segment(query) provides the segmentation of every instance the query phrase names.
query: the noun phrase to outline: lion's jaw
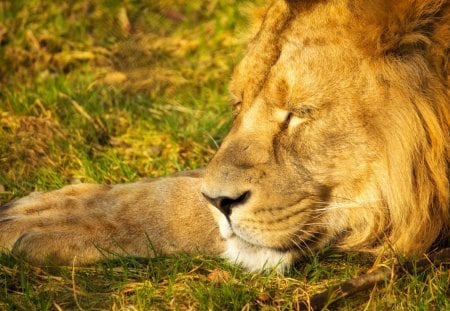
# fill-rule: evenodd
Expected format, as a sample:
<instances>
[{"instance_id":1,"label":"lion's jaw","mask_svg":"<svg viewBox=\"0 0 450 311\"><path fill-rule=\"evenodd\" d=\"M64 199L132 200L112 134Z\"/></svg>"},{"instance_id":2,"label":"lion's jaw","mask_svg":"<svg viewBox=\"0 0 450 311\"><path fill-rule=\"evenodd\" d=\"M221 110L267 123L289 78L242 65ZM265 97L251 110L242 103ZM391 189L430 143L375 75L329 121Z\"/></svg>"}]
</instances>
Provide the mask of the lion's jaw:
<instances>
[{"instance_id":1,"label":"lion's jaw","mask_svg":"<svg viewBox=\"0 0 450 311\"><path fill-rule=\"evenodd\" d=\"M222 257L245 268L250 271L272 270L273 269L282 274L287 271L299 256L297 252L286 250L279 250L260 245L256 245L251 241L246 240L246 238L238 235L232 229L230 221L221 213L215 207L211 206L211 211L219 227L220 234L226 241L225 251L222 253Z\"/></svg>"}]
</instances>

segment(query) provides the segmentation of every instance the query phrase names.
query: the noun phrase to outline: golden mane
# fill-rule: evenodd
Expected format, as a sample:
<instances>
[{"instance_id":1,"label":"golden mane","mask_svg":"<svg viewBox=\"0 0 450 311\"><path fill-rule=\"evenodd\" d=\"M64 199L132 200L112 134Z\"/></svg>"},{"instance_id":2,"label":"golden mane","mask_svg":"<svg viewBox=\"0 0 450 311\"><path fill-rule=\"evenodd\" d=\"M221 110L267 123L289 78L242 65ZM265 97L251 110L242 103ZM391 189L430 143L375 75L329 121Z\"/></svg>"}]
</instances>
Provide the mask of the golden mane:
<instances>
[{"instance_id":1,"label":"golden mane","mask_svg":"<svg viewBox=\"0 0 450 311\"><path fill-rule=\"evenodd\" d=\"M376 63L382 61L384 68L384 80L397 82L397 86L389 85L399 90L398 97L410 100L414 108L413 114L418 126L413 127L404 120L402 130L386 134L391 136L390 142L403 141L403 146L414 146L413 150L400 150L394 147L387 153L390 169L389 176L382 188L383 196L389 209L390 223L390 232L387 236L389 240L396 241L396 245L400 248L416 254L429 248L439 235L448 236L450 222L449 201L450 118L449 81L450 25L450 1L420 1L385 1L365 2L353 7L363 22L359 23L364 28L356 31L362 49L366 48Z\"/></svg>"}]
</instances>

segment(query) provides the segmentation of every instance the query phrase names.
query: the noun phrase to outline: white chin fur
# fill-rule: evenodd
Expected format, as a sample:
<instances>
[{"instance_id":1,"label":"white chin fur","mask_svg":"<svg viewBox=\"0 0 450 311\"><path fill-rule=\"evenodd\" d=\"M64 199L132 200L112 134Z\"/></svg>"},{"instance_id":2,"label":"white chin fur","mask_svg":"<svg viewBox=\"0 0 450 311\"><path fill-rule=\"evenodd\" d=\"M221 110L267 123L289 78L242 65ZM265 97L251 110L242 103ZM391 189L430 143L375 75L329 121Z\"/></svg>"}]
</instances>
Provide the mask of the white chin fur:
<instances>
[{"instance_id":1,"label":"white chin fur","mask_svg":"<svg viewBox=\"0 0 450 311\"><path fill-rule=\"evenodd\" d=\"M281 274L287 271L296 259L297 257L294 252L283 252L268 248L253 245L246 242L235 235L226 217L215 208L211 206L212 213L218 225L221 236L226 240L226 251L221 255L223 257L231 262L239 265L250 271L265 271L274 269L276 271Z\"/></svg>"},{"instance_id":2,"label":"white chin fur","mask_svg":"<svg viewBox=\"0 0 450 311\"><path fill-rule=\"evenodd\" d=\"M293 252L283 252L268 248L254 246L236 237L227 239L227 250L221 255L231 262L239 265L250 271L265 271L274 269L276 271L281 274L285 273L293 263L295 259Z\"/></svg>"}]
</instances>

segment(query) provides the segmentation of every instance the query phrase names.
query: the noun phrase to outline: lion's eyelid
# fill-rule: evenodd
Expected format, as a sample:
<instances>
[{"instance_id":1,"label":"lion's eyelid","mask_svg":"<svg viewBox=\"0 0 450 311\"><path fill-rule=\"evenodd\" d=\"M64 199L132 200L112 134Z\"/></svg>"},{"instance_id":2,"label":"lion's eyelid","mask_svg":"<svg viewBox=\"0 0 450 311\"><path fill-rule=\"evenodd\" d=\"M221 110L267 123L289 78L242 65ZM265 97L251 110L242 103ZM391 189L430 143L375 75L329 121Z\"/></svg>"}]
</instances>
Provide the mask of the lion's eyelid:
<instances>
[{"instance_id":1,"label":"lion's eyelid","mask_svg":"<svg viewBox=\"0 0 450 311\"><path fill-rule=\"evenodd\" d=\"M237 103L231 103L232 107L232 112L233 118L236 118L239 113L241 109L241 104L243 103L239 102L235 102Z\"/></svg>"},{"instance_id":2,"label":"lion's eyelid","mask_svg":"<svg viewBox=\"0 0 450 311\"><path fill-rule=\"evenodd\" d=\"M298 107L296 106L290 107L290 110L293 111L294 115L300 118L305 118L312 114L313 112L316 108L314 105L301 105Z\"/></svg>"},{"instance_id":3,"label":"lion's eyelid","mask_svg":"<svg viewBox=\"0 0 450 311\"><path fill-rule=\"evenodd\" d=\"M239 100L235 100L231 99L229 103L232 107L234 107L238 106L242 104L242 101Z\"/></svg>"},{"instance_id":4,"label":"lion's eyelid","mask_svg":"<svg viewBox=\"0 0 450 311\"><path fill-rule=\"evenodd\" d=\"M242 104L243 95L243 91L241 94L240 92L240 96L236 95L235 91L230 93L231 97L229 103L232 107L234 107L238 106Z\"/></svg>"},{"instance_id":5,"label":"lion's eyelid","mask_svg":"<svg viewBox=\"0 0 450 311\"><path fill-rule=\"evenodd\" d=\"M307 118L305 118L299 117L294 115L296 114L292 114L292 116L290 120L289 125L290 127L294 128L299 125L307 121Z\"/></svg>"},{"instance_id":6,"label":"lion's eyelid","mask_svg":"<svg viewBox=\"0 0 450 311\"><path fill-rule=\"evenodd\" d=\"M289 125L291 121L294 116L295 115L291 112L288 112L288 114L286 116L284 123L286 126L290 126Z\"/></svg>"},{"instance_id":7,"label":"lion's eyelid","mask_svg":"<svg viewBox=\"0 0 450 311\"><path fill-rule=\"evenodd\" d=\"M291 112L289 112L287 111L283 121L281 124L281 129L284 130L288 128L289 128L291 121L294 116L295 115Z\"/></svg>"}]
</instances>

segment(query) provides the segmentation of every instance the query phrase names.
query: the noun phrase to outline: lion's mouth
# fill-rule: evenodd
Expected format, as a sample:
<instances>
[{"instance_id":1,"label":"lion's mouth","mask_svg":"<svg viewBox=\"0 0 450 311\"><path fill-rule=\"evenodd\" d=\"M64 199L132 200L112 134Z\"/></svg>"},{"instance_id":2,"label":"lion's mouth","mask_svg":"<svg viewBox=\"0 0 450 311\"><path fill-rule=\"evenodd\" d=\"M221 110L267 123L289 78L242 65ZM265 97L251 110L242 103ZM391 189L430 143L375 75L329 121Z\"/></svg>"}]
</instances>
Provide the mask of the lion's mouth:
<instances>
[{"instance_id":1,"label":"lion's mouth","mask_svg":"<svg viewBox=\"0 0 450 311\"><path fill-rule=\"evenodd\" d=\"M311 255L314 249L318 248L322 241L326 241L326 231L324 227L319 228L315 228L315 230L307 230L301 225L293 226L298 228L290 232L283 232L281 229L280 232L271 230L270 234L261 230L261 233L250 233L246 230L246 226L232 221L227 221L228 231L229 232L225 239L238 239L252 247L264 249L269 249L280 252L289 252L293 251Z\"/></svg>"},{"instance_id":2,"label":"lion's mouth","mask_svg":"<svg viewBox=\"0 0 450 311\"><path fill-rule=\"evenodd\" d=\"M249 237L245 234L240 233L239 230L237 230L233 228L233 224L231 220L227 218L227 221L219 224L220 232L223 239L228 240L236 239L250 246L258 248L264 248L277 249L264 244L266 243L261 243L257 241L256 242L254 238Z\"/></svg>"},{"instance_id":3,"label":"lion's mouth","mask_svg":"<svg viewBox=\"0 0 450 311\"><path fill-rule=\"evenodd\" d=\"M240 232L240 230L236 230L233 226L232 221L228 222L229 228L229 234L225 238L226 240L233 239L237 239L251 247L263 249L268 249L280 252L287 252L291 251L296 248L294 244L290 245L273 245L273 244L263 240L254 235L251 235Z\"/></svg>"},{"instance_id":4,"label":"lion's mouth","mask_svg":"<svg viewBox=\"0 0 450 311\"><path fill-rule=\"evenodd\" d=\"M287 253L295 249L294 245L288 246L278 246L270 245L263 243L256 243L253 241L244 237L234 233L233 237L234 237L247 244L252 247L276 251L282 253Z\"/></svg>"},{"instance_id":5,"label":"lion's mouth","mask_svg":"<svg viewBox=\"0 0 450 311\"><path fill-rule=\"evenodd\" d=\"M311 248L315 241L320 241L323 237L324 225L318 228L311 226L311 215L313 214L314 223L320 222L318 216L314 213L315 201L314 196L306 195L295 201L287 206L274 208L259 208L255 214L250 214L237 211L231 214L231 217L224 217L220 223L221 231L223 238L229 239L234 237L254 247L276 250L282 252L297 250L301 251ZM269 222L265 219L256 220L261 218L260 214L269 213L273 216L274 211L277 212L280 219L276 224L272 225L272 220ZM285 211L283 215L279 215L281 210Z\"/></svg>"}]
</instances>

